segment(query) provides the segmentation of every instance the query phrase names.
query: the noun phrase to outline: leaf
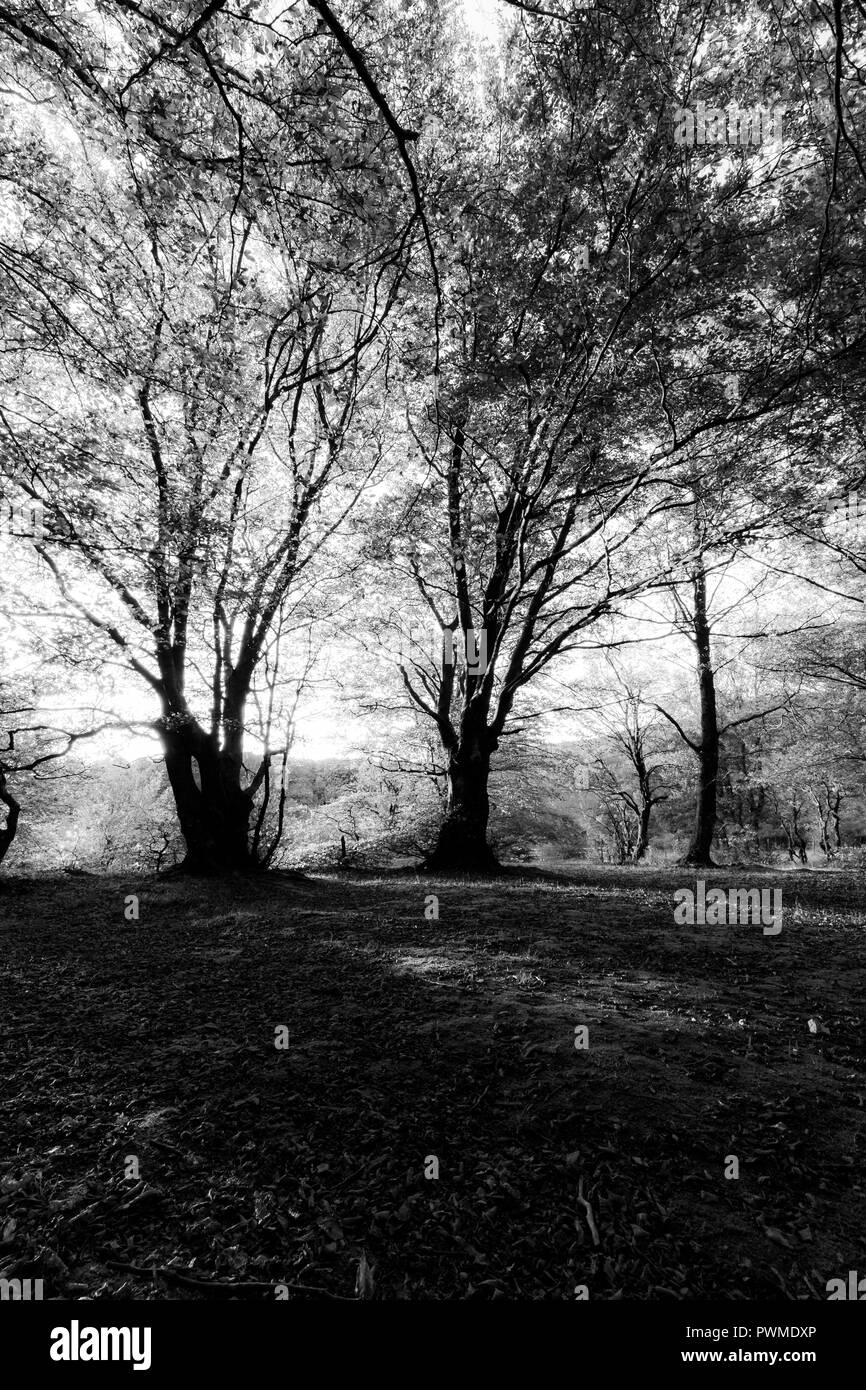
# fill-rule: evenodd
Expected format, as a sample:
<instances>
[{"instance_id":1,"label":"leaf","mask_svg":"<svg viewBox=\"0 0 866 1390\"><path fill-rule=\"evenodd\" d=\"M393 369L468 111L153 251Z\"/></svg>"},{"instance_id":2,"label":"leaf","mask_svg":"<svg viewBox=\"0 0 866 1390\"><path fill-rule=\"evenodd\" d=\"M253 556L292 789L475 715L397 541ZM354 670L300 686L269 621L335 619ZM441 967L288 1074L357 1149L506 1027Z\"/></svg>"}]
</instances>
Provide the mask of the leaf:
<instances>
[{"instance_id":1,"label":"leaf","mask_svg":"<svg viewBox=\"0 0 866 1390\"><path fill-rule=\"evenodd\" d=\"M789 1249L793 1248L790 1240L786 1237L782 1231L775 1227L765 1227L764 1232L768 1239L779 1245Z\"/></svg>"},{"instance_id":2,"label":"leaf","mask_svg":"<svg viewBox=\"0 0 866 1390\"><path fill-rule=\"evenodd\" d=\"M355 1287L356 1297L367 1300L374 1298L375 1285L371 1268L366 1257L366 1253L362 1252L357 1269Z\"/></svg>"}]
</instances>

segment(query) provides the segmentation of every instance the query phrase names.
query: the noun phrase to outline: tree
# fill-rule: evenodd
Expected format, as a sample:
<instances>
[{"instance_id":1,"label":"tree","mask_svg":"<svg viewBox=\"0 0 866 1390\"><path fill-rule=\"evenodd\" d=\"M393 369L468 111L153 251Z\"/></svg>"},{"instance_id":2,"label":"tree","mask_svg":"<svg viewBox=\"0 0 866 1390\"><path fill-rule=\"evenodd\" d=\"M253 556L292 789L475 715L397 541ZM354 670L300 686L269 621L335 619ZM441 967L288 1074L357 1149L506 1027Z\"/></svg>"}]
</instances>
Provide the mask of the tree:
<instances>
[{"instance_id":1,"label":"tree","mask_svg":"<svg viewBox=\"0 0 866 1390\"><path fill-rule=\"evenodd\" d=\"M723 179L668 141L664 108L647 124L656 96L690 80L687 33L667 34L652 17L630 11L569 17L569 31L528 5L540 21L513 34L502 87L492 82L475 111L460 107L466 134L454 146L458 169L430 209L445 300L440 373L434 400L407 410L416 452L398 516L406 538L378 538L406 582L404 604L413 621L425 612L445 637L445 657L434 664L419 650L401 668L407 700L437 728L447 762L449 800L431 867L496 869L486 841L490 763L541 673L636 594L678 571L682 558L657 568L639 536L650 519L682 505L682 488L695 483L696 440L706 442L699 470L715 469L708 440L740 443L757 421L792 413L809 372L802 364L802 335L795 321L780 328L774 311L744 305L743 248L756 301L786 292L784 258L797 244L798 168L737 155ZM750 365L733 403L728 392L731 366ZM485 644L484 664L472 659L479 633Z\"/></svg>"},{"instance_id":2,"label":"tree","mask_svg":"<svg viewBox=\"0 0 866 1390\"><path fill-rule=\"evenodd\" d=\"M8 786L8 776L9 770L5 762L0 761L0 800L6 808L5 823L0 832L0 866L16 836L21 809L20 804Z\"/></svg>"},{"instance_id":3,"label":"tree","mask_svg":"<svg viewBox=\"0 0 866 1390\"><path fill-rule=\"evenodd\" d=\"M695 551L689 563L689 584L672 590L677 612L676 629L688 638L695 651L699 706L698 731L693 738L664 706L656 706L694 755L697 762L697 781L694 828L682 863L702 867L713 866L711 853L718 816L721 760L725 736L787 707L792 694L783 689L771 704L759 698L758 707L722 722L719 716L717 680L720 665L742 662L749 646L757 643L764 632L761 626L749 631L722 634L733 639L721 659L714 645L714 630L735 614L742 622L745 605L756 603L766 586L765 577L723 587L731 556L724 553L715 562L711 559L718 533L715 514L710 508L695 500L692 517ZM708 592L708 575L717 578L715 593ZM713 597L719 598L713 614Z\"/></svg>"},{"instance_id":4,"label":"tree","mask_svg":"<svg viewBox=\"0 0 866 1390\"><path fill-rule=\"evenodd\" d=\"M5 172L18 201L11 239L0 247L3 300L18 331L15 385L1 415L8 467L22 491L45 504L48 533L39 548L72 620L96 633L151 690L159 708L157 731L187 848L186 869L197 872L247 870L268 859L251 824L256 795L269 776L270 756L247 775L244 744L248 705L258 694L265 654L288 613L311 598L333 560L333 540L382 458L374 411L365 415L370 383L389 361L382 328L400 296L419 234L418 191L388 184L396 162L406 165L405 140L381 141L382 110L354 46L295 16L255 30L253 61L243 70L203 45L204 16L182 35L121 5L117 18L123 37L108 96L99 76L93 34L84 20L70 20L63 53L80 55L57 77L52 32L4 17L19 43L13 69L48 95L56 124L45 127L22 99ZM209 39L218 23L224 52L245 51L244 24L210 7ZM81 144L82 156L68 160L56 123ZM297 55L290 70L281 60L288 48Z\"/></svg>"},{"instance_id":5,"label":"tree","mask_svg":"<svg viewBox=\"0 0 866 1390\"><path fill-rule=\"evenodd\" d=\"M791 785L783 792L771 787L770 795L776 815L787 839L787 851L789 860L804 864L808 863L807 843L800 817L803 809L803 802L796 786Z\"/></svg>"},{"instance_id":6,"label":"tree","mask_svg":"<svg viewBox=\"0 0 866 1390\"><path fill-rule=\"evenodd\" d=\"M5 677L0 688L0 801L4 823L0 828L0 867L12 848L22 823L23 804L19 799L19 788L23 785L32 790L35 785L67 776L61 769L70 752L84 741L98 738L109 730L122 728L129 733L129 725L110 718L103 718L96 708L79 708L71 712L60 702L67 685L64 672L41 643L34 642L29 654L30 662L26 665L19 650L15 677Z\"/></svg>"},{"instance_id":7,"label":"tree","mask_svg":"<svg viewBox=\"0 0 866 1390\"><path fill-rule=\"evenodd\" d=\"M623 697L617 701L619 718L612 733L612 741L634 780L633 788L622 784L612 769L600 757L596 761L607 800L615 799L630 812L634 822L634 834L629 837L629 859L636 864L645 857L650 845L650 828L653 808L669 798L664 790L664 771L660 763L650 761L648 742L654 727L653 719L649 717L640 692L626 686Z\"/></svg>"}]
</instances>

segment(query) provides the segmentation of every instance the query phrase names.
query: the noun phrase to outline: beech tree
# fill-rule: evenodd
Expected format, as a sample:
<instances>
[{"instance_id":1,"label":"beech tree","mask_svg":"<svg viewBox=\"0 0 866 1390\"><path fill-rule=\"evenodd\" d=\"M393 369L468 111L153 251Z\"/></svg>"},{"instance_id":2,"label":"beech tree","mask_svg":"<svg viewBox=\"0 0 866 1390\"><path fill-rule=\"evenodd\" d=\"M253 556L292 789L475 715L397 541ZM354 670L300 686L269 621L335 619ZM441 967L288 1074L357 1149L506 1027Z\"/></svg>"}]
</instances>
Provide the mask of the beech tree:
<instances>
[{"instance_id":1,"label":"beech tree","mask_svg":"<svg viewBox=\"0 0 866 1390\"><path fill-rule=\"evenodd\" d=\"M20 100L10 117L3 175L15 199L11 230L0 248L3 304L15 329L16 371L2 414L5 468L20 489L45 504L46 537L38 547L72 620L95 631L152 692L160 710L156 723L192 871L244 870L270 858L250 824L256 794L269 777L269 752L252 774L244 767L247 705L267 684L262 668L276 631L304 602L320 614L335 535L381 462L382 443L368 389L390 358L382 327L400 297L421 232L417 188L405 182L408 134L395 125L355 45L330 19L293 16L249 30L212 4L182 36L136 7L112 7L119 30L107 74L99 67L97 37L85 18L71 17L63 32L64 71L55 71L59 39L44 18L0 16L17 41L9 62ZM52 102L51 122L29 105L31 87Z\"/></svg>"},{"instance_id":2,"label":"beech tree","mask_svg":"<svg viewBox=\"0 0 866 1390\"><path fill-rule=\"evenodd\" d=\"M624 673L616 672L613 699L607 703L595 722L604 732L611 751L596 755L590 787L603 801L608 819L615 832L626 831L617 840L624 852L622 862L641 863L650 847L650 831L653 809L668 799L664 763L659 761L658 736L659 720L642 690L632 684Z\"/></svg>"},{"instance_id":3,"label":"beech tree","mask_svg":"<svg viewBox=\"0 0 866 1390\"><path fill-rule=\"evenodd\" d=\"M685 152L672 140L670 90L693 95L688 26L665 32L652 16L612 12L571 15L568 26L522 6L539 20L512 35L502 84L494 77L474 110L461 100L463 136L455 136L452 179L443 181L430 212L446 308L435 397L420 411L410 391L408 424L415 446L398 514L405 538L379 533L376 543L405 580L405 602L415 622L425 613L446 636L446 658L433 664L418 650L401 667L407 700L438 730L448 767L449 799L432 867L496 867L486 843L490 763L529 684L637 593L682 571L682 554L659 568L640 538L647 523L687 503L689 487L717 468L708 440L742 458L750 437L762 467L770 459L767 489L781 476L765 441L777 421L795 413L814 372L803 365L803 328L795 316L785 323L762 301L789 292L786 259L818 232L800 227L802 168L781 154L737 152L714 164L712 154ZM706 82L717 81L718 55L709 54ZM483 664L472 659L479 633L486 644ZM748 246L748 285L743 286L743 251ZM457 658L448 649L451 632L457 634ZM806 138L797 126L791 149Z\"/></svg>"},{"instance_id":4,"label":"beech tree","mask_svg":"<svg viewBox=\"0 0 866 1390\"><path fill-rule=\"evenodd\" d=\"M16 837L21 807L8 784L9 767L5 761L0 760L0 800L5 808L4 824L0 831L0 865Z\"/></svg>"}]
</instances>

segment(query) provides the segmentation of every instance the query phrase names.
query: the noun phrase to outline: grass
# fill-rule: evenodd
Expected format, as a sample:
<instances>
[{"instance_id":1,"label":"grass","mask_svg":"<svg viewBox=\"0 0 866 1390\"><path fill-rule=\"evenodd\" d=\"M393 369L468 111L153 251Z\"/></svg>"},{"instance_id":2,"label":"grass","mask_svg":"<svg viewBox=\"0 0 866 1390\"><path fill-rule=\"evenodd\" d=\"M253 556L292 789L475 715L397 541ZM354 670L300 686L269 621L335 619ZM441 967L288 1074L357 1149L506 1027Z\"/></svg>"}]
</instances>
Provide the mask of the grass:
<instances>
[{"instance_id":1,"label":"grass","mask_svg":"<svg viewBox=\"0 0 866 1390\"><path fill-rule=\"evenodd\" d=\"M0 1090L0 1277L43 1277L47 1297L274 1298L354 1297L362 1258L372 1271L357 1296L414 1299L570 1299L585 1284L591 1298L824 1299L826 1281L863 1266L864 940L866 889L845 875L708 871L708 883L783 887L783 931L765 938L757 926L675 927L672 889L689 882L683 871L581 869L581 881L528 875L493 881L350 875L242 884L89 877L8 881L0 898L3 1081ZM123 916L129 894L139 897L139 921ZM574 1048L577 1025L589 1028L589 1049ZM423 915L428 894L438 896L439 920ZM289 1048L273 1045L278 1025L289 1027ZM424 1177L436 1157L439 1179Z\"/></svg>"}]
</instances>

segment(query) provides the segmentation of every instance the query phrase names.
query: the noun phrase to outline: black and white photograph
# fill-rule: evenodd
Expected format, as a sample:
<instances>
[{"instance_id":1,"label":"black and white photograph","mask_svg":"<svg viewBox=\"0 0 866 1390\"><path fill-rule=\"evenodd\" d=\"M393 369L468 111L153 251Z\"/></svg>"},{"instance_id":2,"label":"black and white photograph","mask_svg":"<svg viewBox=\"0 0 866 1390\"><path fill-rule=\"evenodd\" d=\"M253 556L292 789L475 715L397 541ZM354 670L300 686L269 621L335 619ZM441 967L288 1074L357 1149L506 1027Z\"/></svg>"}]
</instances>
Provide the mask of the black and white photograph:
<instances>
[{"instance_id":1,"label":"black and white photograph","mask_svg":"<svg viewBox=\"0 0 866 1390\"><path fill-rule=\"evenodd\" d=\"M477 1303L550 1304L590 1375L596 1331L641 1373L701 1362L822 1363L824 1326L854 1326L834 1305L866 1300L866 8L850 0L0 0L0 1339L20 1336L28 1375L87 1374L90 1361L162 1377L197 1366L160 1328L213 1327L231 1355L245 1318L278 1339L312 1323L338 1341L352 1302L383 1336L415 1305L460 1305L464 1330L485 1326Z\"/></svg>"}]
</instances>

